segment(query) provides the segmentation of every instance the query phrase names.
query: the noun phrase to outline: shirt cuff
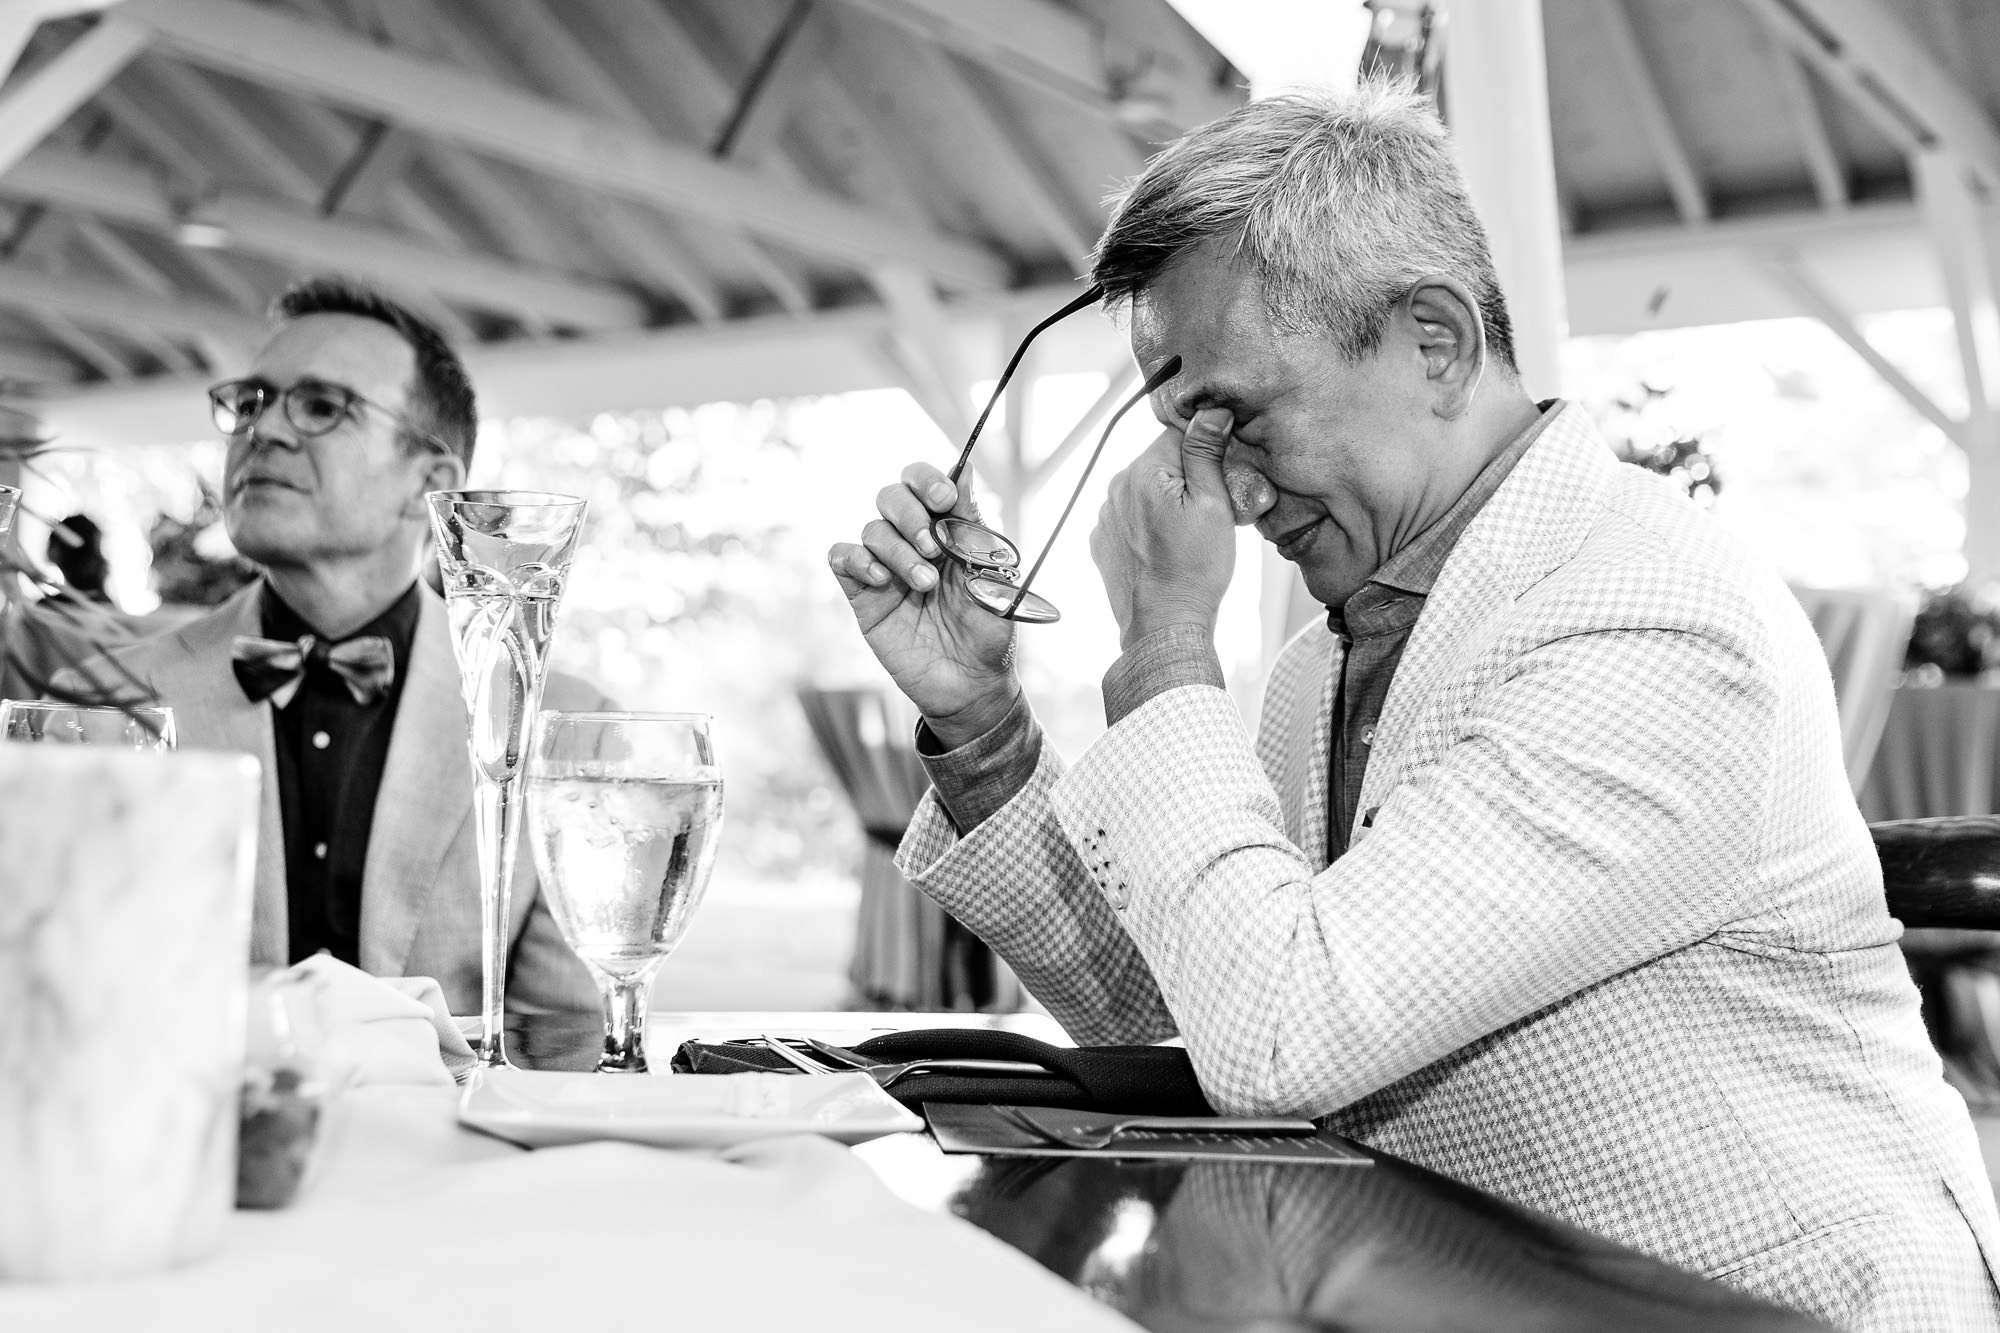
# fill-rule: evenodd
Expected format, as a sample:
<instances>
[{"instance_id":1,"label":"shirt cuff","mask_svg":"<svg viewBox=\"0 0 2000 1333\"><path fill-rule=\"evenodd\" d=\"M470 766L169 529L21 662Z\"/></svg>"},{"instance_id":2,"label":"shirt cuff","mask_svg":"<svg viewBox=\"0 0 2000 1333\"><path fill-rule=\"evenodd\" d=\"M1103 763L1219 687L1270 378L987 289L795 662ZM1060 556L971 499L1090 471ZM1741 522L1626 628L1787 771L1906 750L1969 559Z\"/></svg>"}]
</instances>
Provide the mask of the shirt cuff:
<instances>
[{"instance_id":1,"label":"shirt cuff","mask_svg":"<svg viewBox=\"0 0 2000 1333\"><path fill-rule=\"evenodd\" d=\"M1024 696L1018 694L1011 708L991 730L953 750L945 750L926 722L918 721L915 747L943 807L962 837L1004 807L1026 786L1038 767L1042 745L1042 732Z\"/></svg>"},{"instance_id":2,"label":"shirt cuff","mask_svg":"<svg viewBox=\"0 0 2000 1333\"><path fill-rule=\"evenodd\" d=\"M1186 685L1208 685L1222 690L1226 684L1210 634L1198 625L1173 625L1149 635L1122 655L1103 676L1102 689L1107 726L1114 727L1126 716L1160 694Z\"/></svg>"}]
</instances>

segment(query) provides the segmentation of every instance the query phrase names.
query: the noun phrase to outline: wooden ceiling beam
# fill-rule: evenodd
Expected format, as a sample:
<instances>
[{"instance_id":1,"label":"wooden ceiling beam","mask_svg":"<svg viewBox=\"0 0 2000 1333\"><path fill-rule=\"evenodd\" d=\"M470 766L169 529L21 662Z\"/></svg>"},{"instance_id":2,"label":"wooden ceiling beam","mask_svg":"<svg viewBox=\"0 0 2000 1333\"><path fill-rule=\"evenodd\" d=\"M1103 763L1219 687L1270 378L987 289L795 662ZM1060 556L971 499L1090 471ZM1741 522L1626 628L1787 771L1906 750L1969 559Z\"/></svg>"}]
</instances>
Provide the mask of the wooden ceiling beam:
<instances>
[{"instance_id":1,"label":"wooden ceiling beam","mask_svg":"<svg viewBox=\"0 0 2000 1333\"><path fill-rule=\"evenodd\" d=\"M953 97L963 97L966 119L992 140L994 156L1010 189L1021 199L1060 254L1079 272L1083 272L1100 229L1085 225L1067 184L1039 153L1028 132L982 69L953 67L949 58L941 58L948 83L959 91Z\"/></svg>"},{"instance_id":2,"label":"wooden ceiling beam","mask_svg":"<svg viewBox=\"0 0 2000 1333\"><path fill-rule=\"evenodd\" d=\"M1833 144L1806 66L1791 50L1775 48L1769 53L1773 79L1792 125L1802 157L1821 207L1828 209L1844 208L1852 199L1845 170Z\"/></svg>"},{"instance_id":3,"label":"wooden ceiling beam","mask_svg":"<svg viewBox=\"0 0 2000 1333\"><path fill-rule=\"evenodd\" d=\"M119 0L9 0L7 6L0 10L0 81L12 70L43 23L108 8Z\"/></svg>"},{"instance_id":4,"label":"wooden ceiling beam","mask_svg":"<svg viewBox=\"0 0 2000 1333\"><path fill-rule=\"evenodd\" d=\"M75 277L59 277L14 263L0 263L0 303L70 319L79 319L117 327L136 326L191 338L212 334L229 341L261 343L270 333L262 320L218 303L195 300L186 296L162 298L115 283Z\"/></svg>"},{"instance_id":5,"label":"wooden ceiling beam","mask_svg":"<svg viewBox=\"0 0 2000 1333\"><path fill-rule=\"evenodd\" d=\"M969 5L950 0L844 0L851 7L903 28L934 44L1006 74L1055 97L1109 118L1117 116L1104 62L1105 39L1102 27L1083 15L1046 0L991 0Z\"/></svg>"},{"instance_id":6,"label":"wooden ceiling beam","mask_svg":"<svg viewBox=\"0 0 2000 1333\"><path fill-rule=\"evenodd\" d=\"M237 0L128 0L126 14L152 28L161 43L187 59L247 78L383 116L475 150L688 216L738 226L812 252L836 255L855 263L915 262L954 288L982 289L1006 284L1006 263L982 247L827 195L786 187L761 176L716 162L701 152L664 142L441 62L415 57Z\"/></svg>"},{"instance_id":7,"label":"wooden ceiling beam","mask_svg":"<svg viewBox=\"0 0 2000 1333\"><path fill-rule=\"evenodd\" d=\"M1808 273L1795 254L1783 248L1775 248L1762 256L1761 262L1771 281L1795 301L1802 311L1820 321L1862 358L1896 393L1955 442L1963 442L1963 424L1946 412L1864 336L1851 315Z\"/></svg>"},{"instance_id":8,"label":"wooden ceiling beam","mask_svg":"<svg viewBox=\"0 0 2000 1333\"><path fill-rule=\"evenodd\" d=\"M592 103L617 107L617 118L628 121L640 115L635 105L615 93L606 93L593 85L610 80L601 73L593 80L583 72L595 65L565 29L552 32L553 22L546 13L514 7L513 43L495 43L451 20L433 0L401 0L401 33L416 51L439 52L458 65L509 81L574 79L584 86ZM610 199L588 208L568 208L562 221L620 269L677 299L701 323L715 323L724 316L722 293L675 247L640 221L628 200ZM452 181L481 212L498 207L492 216L547 232L537 210L527 210L520 200L542 198L542 177L523 172L528 191L502 186L484 160L448 144L430 155L434 166L448 163ZM537 54L526 70L527 52L515 48L545 46L564 48L564 55ZM574 247L572 243L556 241L551 247L558 253ZM556 92L571 92L558 81Z\"/></svg>"},{"instance_id":9,"label":"wooden ceiling beam","mask_svg":"<svg viewBox=\"0 0 2000 1333\"><path fill-rule=\"evenodd\" d=\"M114 14L103 18L40 69L0 90L0 173L21 159L129 65L153 40L149 29Z\"/></svg>"},{"instance_id":10,"label":"wooden ceiling beam","mask_svg":"<svg viewBox=\"0 0 2000 1333\"><path fill-rule=\"evenodd\" d=\"M524 314L582 328L638 328L648 321L647 304L622 288L418 242L391 231L346 220L322 218L297 206L240 195L218 194L202 203L201 220L217 225L234 246L304 270L337 268L410 288L431 291L476 308ZM44 148L0 179L0 194L76 209L172 236L185 218L144 169Z\"/></svg>"},{"instance_id":11,"label":"wooden ceiling beam","mask_svg":"<svg viewBox=\"0 0 2000 1333\"><path fill-rule=\"evenodd\" d=\"M1807 60L1905 149L1946 149L1966 161L1990 190L2000 190L2000 131L1973 92L1960 83L1883 0L1742 0L1785 43Z\"/></svg>"},{"instance_id":12,"label":"wooden ceiling beam","mask_svg":"<svg viewBox=\"0 0 2000 1333\"><path fill-rule=\"evenodd\" d=\"M69 383L77 379L77 363L70 356L55 352L31 342L0 340L0 380L25 381L31 383Z\"/></svg>"},{"instance_id":13,"label":"wooden ceiling beam","mask_svg":"<svg viewBox=\"0 0 2000 1333\"><path fill-rule=\"evenodd\" d=\"M816 0L792 0L792 7L768 40L738 93L736 105L710 145L712 154L721 158L755 163L769 153L799 104L801 96L815 84L820 59L831 42L832 28Z\"/></svg>"},{"instance_id":14,"label":"wooden ceiling beam","mask_svg":"<svg viewBox=\"0 0 2000 1333\"><path fill-rule=\"evenodd\" d=\"M559 20L541 0L494 0L480 13L504 39L507 52L525 65L544 89L641 134L651 135L651 120L580 38ZM714 322L724 315L720 293L685 261L679 251L621 202L592 215L620 246L639 257L638 270L660 277L700 321ZM799 314L811 309L811 297L752 240L734 228L724 228L716 236L721 246L777 297L782 307Z\"/></svg>"},{"instance_id":15,"label":"wooden ceiling beam","mask_svg":"<svg viewBox=\"0 0 2000 1333\"><path fill-rule=\"evenodd\" d=\"M93 334L78 325L66 315L56 310L43 309L29 312L29 317L45 331L50 339L110 383L123 383L133 379L133 372L122 356Z\"/></svg>"},{"instance_id":16,"label":"wooden ceiling beam","mask_svg":"<svg viewBox=\"0 0 2000 1333\"><path fill-rule=\"evenodd\" d=\"M242 176L254 179L270 191L304 204L316 203L321 193L321 183L231 104L202 73L175 60L150 57L136 66L131 83L140 108L157 116L169 134L198 157L218 149L235 161Z\"/></svg>"},{"instance_id":17,"label":"wooden ceiling beam","mask_svg":"<svg viewBox=\"0 0 2000 1333\"><path fill-rule=\"evenodd\" d=\"M1593 7L1616 71L1641 122L1656 164L1660 169L1681 220L1692 226L1708 221L1712 211L1707 191L1653 73L1653 64L1642 48L1624 0L1594 0Z\"/></svg>"}]
</instances>

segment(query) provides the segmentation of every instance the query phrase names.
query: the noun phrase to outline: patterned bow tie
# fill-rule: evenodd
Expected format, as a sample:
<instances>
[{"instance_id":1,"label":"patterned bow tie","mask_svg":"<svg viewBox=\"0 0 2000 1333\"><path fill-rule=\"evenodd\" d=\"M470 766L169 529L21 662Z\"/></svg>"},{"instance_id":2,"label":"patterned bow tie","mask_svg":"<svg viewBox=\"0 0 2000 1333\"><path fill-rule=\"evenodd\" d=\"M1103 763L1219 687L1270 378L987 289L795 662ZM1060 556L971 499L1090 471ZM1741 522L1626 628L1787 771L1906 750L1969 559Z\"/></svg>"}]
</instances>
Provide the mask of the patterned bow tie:
<instances>
[{"instance_id":1,"label":"patterned bow tie","mask_svg":"<svg viewBox=\"0 0 2000 1333\"><path fill-rule=\"evenodd\" d=\"M295 641L267 639L249 635L238 635L232 645L232 668L247 697L254 703L268 699L279 709L286 707L301 686L309 660L322 662L342 678L356 703L364 706L377 700L393 683L395 672L394 651L387 637L361 636L330 646L310 634Z\"/></svg>"}]
</instances>

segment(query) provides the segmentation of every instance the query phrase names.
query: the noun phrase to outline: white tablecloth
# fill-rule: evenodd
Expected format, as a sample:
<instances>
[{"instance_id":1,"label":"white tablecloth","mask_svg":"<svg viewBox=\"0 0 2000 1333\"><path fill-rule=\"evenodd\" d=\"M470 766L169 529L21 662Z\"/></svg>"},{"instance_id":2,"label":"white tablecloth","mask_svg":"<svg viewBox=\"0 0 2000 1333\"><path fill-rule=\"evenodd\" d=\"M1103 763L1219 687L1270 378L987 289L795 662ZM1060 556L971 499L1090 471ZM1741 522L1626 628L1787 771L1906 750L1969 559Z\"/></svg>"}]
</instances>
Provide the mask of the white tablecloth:
<instances>
[{"instance_id":1,"label":"white tablecloth","mask_svg":"<svg viewBox=\"0 0 2000 1333\"><path fill-rule=\"evenodd\" d=\"M1134 1326L970 1224L904 1203L848 1150L816 1137L770 1140L734 1161L607 1142L531 1153L456 1127L454 1090L372 1086L349 1094L336 1108L320 1176L292 1210L236 1213L223 1252L196 1267L143 1279L79 1286L0 1285L0 1330L32 1333L353 1333L507 1333L627 1333L631 1330L1128 1330Z\"/></svg>"}]
</instances>

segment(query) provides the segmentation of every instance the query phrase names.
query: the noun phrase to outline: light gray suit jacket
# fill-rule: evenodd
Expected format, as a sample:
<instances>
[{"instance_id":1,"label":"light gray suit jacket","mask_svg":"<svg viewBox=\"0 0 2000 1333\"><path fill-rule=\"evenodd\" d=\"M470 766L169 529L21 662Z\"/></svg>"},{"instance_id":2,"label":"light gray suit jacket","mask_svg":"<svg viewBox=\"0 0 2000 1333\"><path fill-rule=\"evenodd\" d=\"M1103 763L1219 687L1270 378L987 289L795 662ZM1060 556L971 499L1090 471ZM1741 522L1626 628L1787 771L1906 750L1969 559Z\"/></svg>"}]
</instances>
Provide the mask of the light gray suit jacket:
<instances>
[{"instance_id":1,"label":"light gray suit jacket","mask_svg":"<svg viewBox=\"0 0 2000 1333\"><path fill-rule=\"evenodd\" d=\"M1292 641L1274 668L1255 745L1226 693L1198 685L1163 692L1123 719L1069 772L1046 745L1038 774L1010 804L960 840L932 794L920 808L899 855L906 874L995 947L1079 1040L1116 1043L1181 1033L1209 1098L1223 1112L1321 1115L1339 1131L1731 1284L1868 1333L2000 1329L1991 1262L2000 1256L2000 1223L1963 1102L1942 1080L1884 902L1879 866L1846 780L1827 662L1795 598L1732 538L1659 479L1616 461L1580 407L1551 422L1458 542L1413 631L1372 742L1359 808L1365 817L1346 850L1327 847L1326 774L1339 641L1317 624Z\"/></svg>"},{"instance_id":2,"label":"light gray suit jacket","mask_svg":"<svg viewBox=\"0 0 2000 1333\"><path fill-rule=\"evenodd\" d=\"M423 586L422 604L377 801L364 870L359 944L361 967L375 975L436 977L454 1014L477 1014L481 987L479 883L467 742L468 716L462 699L443 600ZM112 653L173 709L180 747L244 752L258 759L265 775L258 843L251 961L281 965L289 961L286 873L270 707L249 702L232 672L231 647L235 635L261 632L261 580L196 621ZM509 1011L597 1010L596 989L583 965L565 943L542 897L524 838L509 901L513 949L506 994ZM542 703L552 709L587 710L613 707L607 697L578 679L551 672Z\"/></svg>"}]
</instances>

